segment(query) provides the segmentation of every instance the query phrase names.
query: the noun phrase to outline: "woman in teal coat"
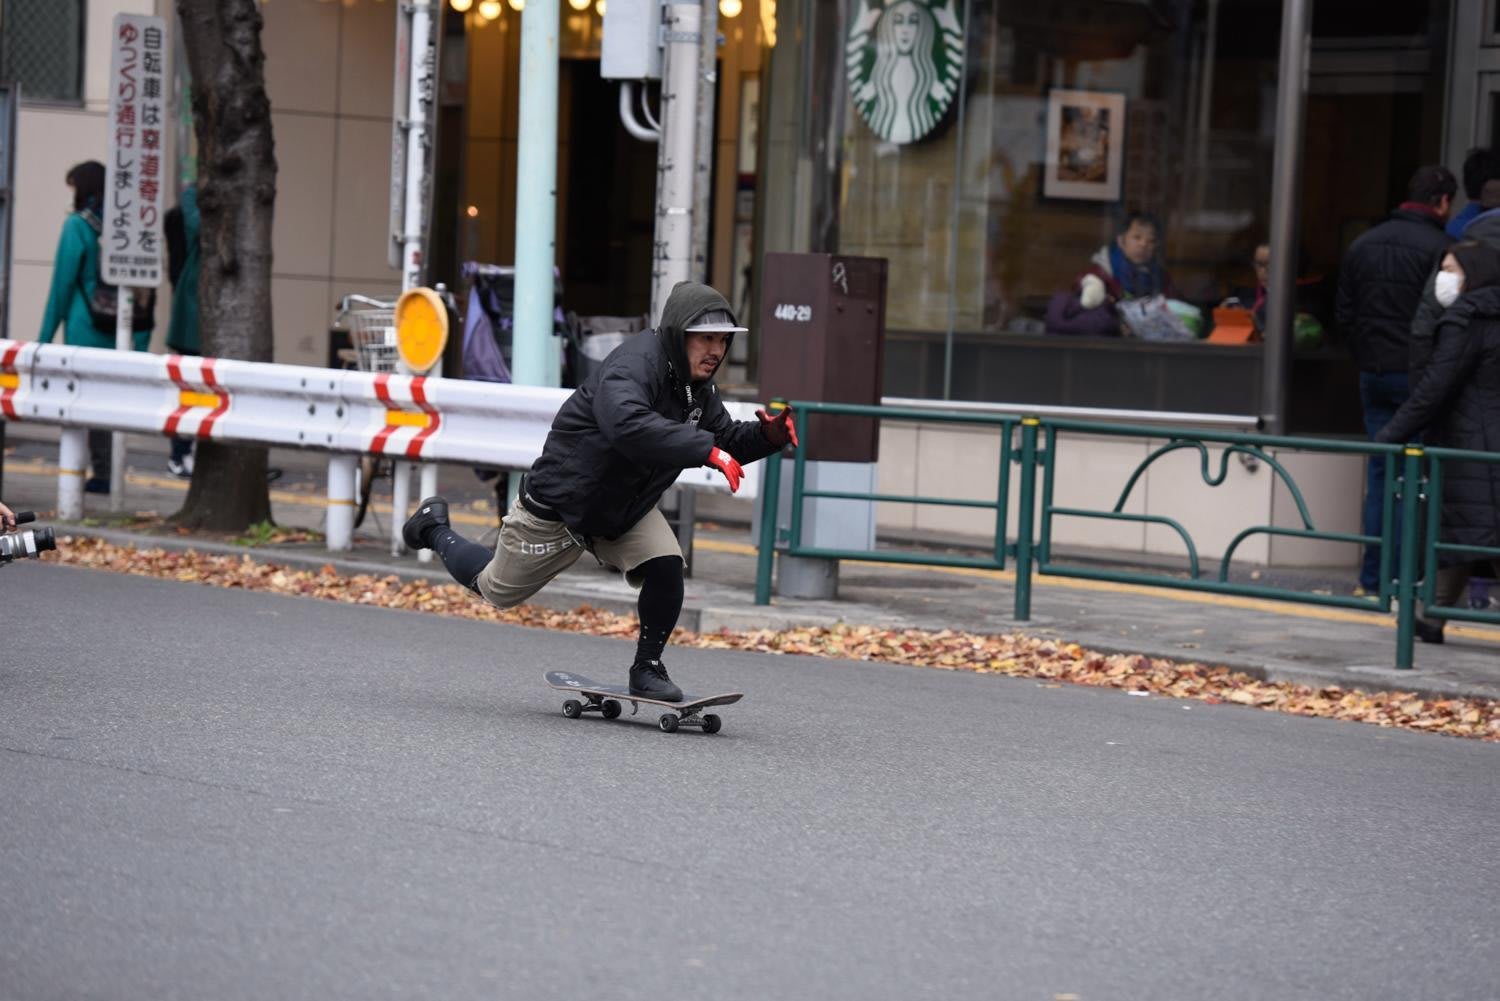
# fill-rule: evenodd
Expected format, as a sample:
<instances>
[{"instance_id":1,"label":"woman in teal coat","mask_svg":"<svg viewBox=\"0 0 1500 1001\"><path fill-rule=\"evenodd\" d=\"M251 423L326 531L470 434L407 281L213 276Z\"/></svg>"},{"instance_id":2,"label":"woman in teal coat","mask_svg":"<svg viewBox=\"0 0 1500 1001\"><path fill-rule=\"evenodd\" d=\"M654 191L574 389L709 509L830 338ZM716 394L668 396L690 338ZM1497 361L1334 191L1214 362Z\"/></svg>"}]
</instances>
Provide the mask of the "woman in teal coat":
<instances>
[{"instance_id":1,"label":"woman in teal coat","mask_svg":"<svg viewBox=\"0 0 1500 1001\"><path fill-rule=\"evenodd\" d=\"M54 263L54 273L38 340L44 344L52 341L59 325L63 325L65 345L111 349L115 344L114 331L104 332L96 328L88 303L99 281L100 267L99 232L105 182L105 167L96 161L87 161L72 168L65 179L73 191L73 211L64 222ZM92 474L84 486L91 493L107 493L109 488L111 437L108 431L89 431ZM150 317L142 317L132 335L135 350L146 350L150 336Z\"/></svg>"}]
</instances>

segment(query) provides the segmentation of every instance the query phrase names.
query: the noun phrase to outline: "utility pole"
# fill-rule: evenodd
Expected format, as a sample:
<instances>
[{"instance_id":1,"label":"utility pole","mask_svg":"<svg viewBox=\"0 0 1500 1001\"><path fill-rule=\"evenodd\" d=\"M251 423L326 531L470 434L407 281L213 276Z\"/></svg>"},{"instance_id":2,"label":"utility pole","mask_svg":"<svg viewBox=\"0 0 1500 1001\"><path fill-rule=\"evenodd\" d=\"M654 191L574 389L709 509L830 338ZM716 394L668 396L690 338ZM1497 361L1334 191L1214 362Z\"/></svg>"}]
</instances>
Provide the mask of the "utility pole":
<instances>
[{"instance_id":1,"label":"utility pole","mask_svg":"<svg viewBox=\"0 0 1500 1001\"><path fill-rule=\"evenodd\" d=\"M713 197L712 168L717 95L718 0L702 0L699 87L697 103L695 190L693 225L693 279L708 283L709 235L709 222Z\"/></svg>"},{"instance_id":2,"label":"utility pole","mask_svg":"<svg viewBox=\"0 0 1500 1001\"><path fill-rule=\"evenodd\" d=\"M698 2L670 2L663 4L662 33L664 56L662 92L662 132L658 147L658 177L656 227L651 314L653 325L659 322L664 302L675 284L693 277L693 236L695 153L697 130L702 9Z\"/></svg>"},{"instance_id":3,"label":"utility pole","mask_svg":"<svg viewBox=\"0 0 1500 1001\"><path fill-rule=\"evenodd\" d=\"M554 291L559 55L559 0L530 0L522 11L519 122L517 161L513 379L518 385L557 386L560 382L558 345L553 334Z\"/></svg>"}]
</instances>

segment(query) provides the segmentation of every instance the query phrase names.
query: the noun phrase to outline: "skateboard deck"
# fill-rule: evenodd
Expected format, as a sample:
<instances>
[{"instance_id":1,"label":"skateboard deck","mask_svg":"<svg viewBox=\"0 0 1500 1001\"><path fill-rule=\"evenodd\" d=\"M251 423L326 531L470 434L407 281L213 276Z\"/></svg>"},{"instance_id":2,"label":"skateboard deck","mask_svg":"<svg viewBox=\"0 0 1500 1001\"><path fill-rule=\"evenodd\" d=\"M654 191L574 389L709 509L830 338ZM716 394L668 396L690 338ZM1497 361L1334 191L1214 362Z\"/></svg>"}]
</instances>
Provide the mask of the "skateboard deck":
<instances>
[{"instance_id":1,"label":"skateboard deck","mask_svg":"<svg viewBox=\"0 0 1500 1001\"><path fill-rule=\"evenodd\" d=\"M664 732L673 733L681 726L699 727L706 733L716 733L723 726L720 717L711 713L701 713L703 709L736 703L743 697L743 693L723 693L709 696L685 695L682 701L672 702L629 694L628 686L599 684L588 678L571 672L549 671L544 678L551 688L576 693L584 698L564 701L563 712L569 718L579 718L583 713L598 712L607 719L617 718L622 712L621 702L629 701L632 705L632 716L638 712L640 704L656 705L671 710L658 718L658 725Z\"/></svg>"}]
</instances>

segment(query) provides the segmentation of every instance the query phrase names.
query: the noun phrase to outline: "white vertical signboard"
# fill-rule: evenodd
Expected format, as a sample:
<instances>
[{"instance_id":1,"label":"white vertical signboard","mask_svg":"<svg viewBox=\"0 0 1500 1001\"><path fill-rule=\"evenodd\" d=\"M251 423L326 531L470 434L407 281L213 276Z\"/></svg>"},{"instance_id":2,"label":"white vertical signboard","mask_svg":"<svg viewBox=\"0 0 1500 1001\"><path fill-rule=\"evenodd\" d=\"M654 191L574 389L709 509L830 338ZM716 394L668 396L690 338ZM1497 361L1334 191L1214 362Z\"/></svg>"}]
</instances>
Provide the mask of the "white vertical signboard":
<instances>
[{"instance_id":1,"label":"white vertical signboard","mask_svg":"<svg viewBox=\"0 0 1500 1001\"><path fill-rule=\"evenodd\" d=\"M169 124L165 78L166 34L164 18L120 13L112 21L106 177L100 236L100 282L117 287L116 349L129 350L133 345L133 290L161 285L162 187L168 173L163 146ZM113 440L110 477L110 509L124 511L125 437L116 431Z\"/></svg>"},{"instance_id":2,"label":"white vertical signboard","mask_svg":"<svg viewBox=\"0 0 1500 1001\"><path fill-rule=\"evenodd\" d=\"M132 287L157 287L161 284L162 190L169 171L163 148L169 122L165 76L166 38L164 18L120 13L113 20L111 75L109 98L109 141L101 239L101 278L108 284Z\"/></svg>"}]
</instances>

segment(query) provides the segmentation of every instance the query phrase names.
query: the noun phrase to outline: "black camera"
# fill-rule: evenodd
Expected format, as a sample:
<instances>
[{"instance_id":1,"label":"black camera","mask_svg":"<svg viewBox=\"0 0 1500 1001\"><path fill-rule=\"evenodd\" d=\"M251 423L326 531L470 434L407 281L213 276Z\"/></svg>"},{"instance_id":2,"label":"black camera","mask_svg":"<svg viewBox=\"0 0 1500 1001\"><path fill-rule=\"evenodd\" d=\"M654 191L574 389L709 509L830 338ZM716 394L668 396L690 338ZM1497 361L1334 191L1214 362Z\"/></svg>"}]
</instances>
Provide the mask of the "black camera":
<instances>
[{"instance_id":1,"label":"black camera","mask_svg":"<svg viewBox=\"0 0 1500 1001\"><path fill-rule=\"evenodd\" d=\"M20 530L10 533L0 534L0 566L19 558L39 558L42 552L56 549L55 532L49 527L32 530ZM35 521L35 512L25 511L16 514L16 521L18 525Z\"/></svg>"}]
</instances>

